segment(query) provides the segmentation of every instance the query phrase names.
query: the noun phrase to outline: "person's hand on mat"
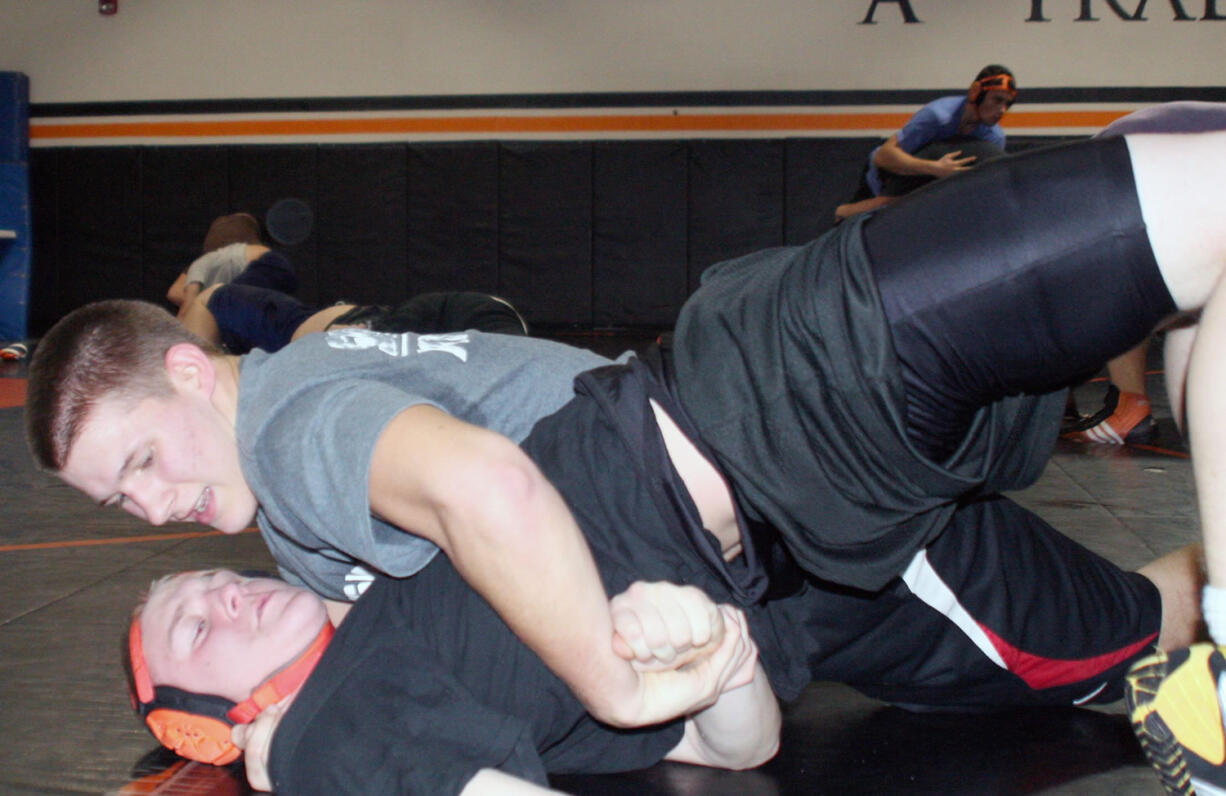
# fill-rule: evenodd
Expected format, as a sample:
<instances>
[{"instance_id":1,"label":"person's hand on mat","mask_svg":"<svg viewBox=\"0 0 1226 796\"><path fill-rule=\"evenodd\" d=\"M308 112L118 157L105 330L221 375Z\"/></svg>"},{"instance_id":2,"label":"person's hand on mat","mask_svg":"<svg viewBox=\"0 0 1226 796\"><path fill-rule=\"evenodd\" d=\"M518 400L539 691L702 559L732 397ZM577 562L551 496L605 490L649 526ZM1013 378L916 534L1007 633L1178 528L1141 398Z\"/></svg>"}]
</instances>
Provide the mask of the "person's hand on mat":
<instances>
[{"instance_id":1,"label":"person's hand on mat","mask_svg":"<svg viewBox=\"0 0 1226 796\"><path fill-rule=\"evenodd\" d=\"M268 762L273 736L288 704L287 699L266 708L250 723L237 725L231 729L231 739L234 744L244 750L244 763L248 782L253 789L261 791L272 791L272 785L268 772Z\"/></svg>"},{"instance_id":2,"label":"person's hand on mat","mask_svg":"<svg viewBox=\"0 0 1226 796\"><path fill-rule=\"evenodd\" d=\"M626 591L610 599L610 610L614 632L614 651L644 672L678 668L717 648L724 635L723 619L718 607L704 592L694 586L681 586L666 582L639 582L633 583Z\"/></svg>"}]
</instances>

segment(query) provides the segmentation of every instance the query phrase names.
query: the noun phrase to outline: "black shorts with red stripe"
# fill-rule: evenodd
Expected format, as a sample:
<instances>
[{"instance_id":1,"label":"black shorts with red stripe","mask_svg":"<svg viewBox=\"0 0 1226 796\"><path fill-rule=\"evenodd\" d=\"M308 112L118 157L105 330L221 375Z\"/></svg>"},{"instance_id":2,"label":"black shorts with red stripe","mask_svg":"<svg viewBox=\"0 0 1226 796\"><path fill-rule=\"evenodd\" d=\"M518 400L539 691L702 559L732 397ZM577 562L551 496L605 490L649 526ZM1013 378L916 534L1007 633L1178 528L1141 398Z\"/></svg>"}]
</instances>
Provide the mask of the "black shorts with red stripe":
<instances>
[{"instance_id":1,"label":"black shorts with red stripe","mask_svg":"<svg viewBox=\"0 0 1226 796\"><path fill-rule=\"evenodd\" d=\"M944 532L914 557L903 576L884 591L874 594L811 581L801 593L769 605L772 630L781 646L792 645L787 679L793 686L809 680L838 680L882 701L917 707L968 709L1014 705L1067 705L1114 701L1122 696L1123 675L1132 663L1153 648L1161 626L1161 600L1157 587L1143 575L1124 571L1061 534L1036 515L1002 496L961 505ZM790 690L777 673L782 692Z\"/></svg>"}]
</instances>

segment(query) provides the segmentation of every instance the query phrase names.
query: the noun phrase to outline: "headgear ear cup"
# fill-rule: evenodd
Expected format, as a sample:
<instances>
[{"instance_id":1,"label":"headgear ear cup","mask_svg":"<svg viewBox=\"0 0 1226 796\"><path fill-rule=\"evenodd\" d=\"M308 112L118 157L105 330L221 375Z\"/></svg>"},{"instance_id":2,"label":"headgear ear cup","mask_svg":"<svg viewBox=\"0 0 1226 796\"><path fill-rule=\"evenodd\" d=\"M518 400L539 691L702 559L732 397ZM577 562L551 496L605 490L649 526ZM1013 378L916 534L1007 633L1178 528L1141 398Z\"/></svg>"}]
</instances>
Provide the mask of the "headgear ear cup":
<instances>
[{"instance_id":1,"label":"headgear ear cup","mask_svg":"<svg viewBox=\"0 0 1226 796\"><path fill-rule=\"evenodd\" d=\"M145 716L146 725L161 744L180 756L196 761L217 765L225 765L237 759L243 751L233 744L230 737L232 722L168 708L156 708Z\"/></svg>"},{"instance_id":2,"label":"headgear ear cup","mask_svg":"<svg viewBox=\"0 0 1226 796\"><path fill-rule=\"evenodd\" d=\"M144 657L139 618L134 618L129 633L129 648L136 710L156 739L165 746L183 757L211 764L224 765L238 758L241 752L230 740L230 730L234 723L227 714L236 705L233 701L217 696L195 694L171 687L154 687Z\"/></svg>"}]
</instances>

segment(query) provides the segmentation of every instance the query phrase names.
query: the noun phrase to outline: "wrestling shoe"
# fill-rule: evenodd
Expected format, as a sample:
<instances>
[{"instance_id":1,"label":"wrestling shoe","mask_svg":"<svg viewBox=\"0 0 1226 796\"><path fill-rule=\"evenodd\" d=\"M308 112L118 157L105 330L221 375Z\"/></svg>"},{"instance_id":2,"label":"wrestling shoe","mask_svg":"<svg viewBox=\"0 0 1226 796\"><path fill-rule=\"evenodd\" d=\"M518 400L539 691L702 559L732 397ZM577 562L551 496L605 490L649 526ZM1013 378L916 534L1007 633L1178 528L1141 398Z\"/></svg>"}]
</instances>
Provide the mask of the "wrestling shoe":
<instances>
[{"instance_id":1,"label":"wrestling shoe","mask_svg":"<svg viewBox=\"0 0 1226 796\"><path fill-rule=\"evenodd\" d=\"M1149 398L1140 394L1121 391L1113 385L1109 385L1103 407L1093 414L1064 425L1061 430L1061 438L1085 442L1121 445L1129 443L1145 443L1152 440L1158 430L1152 416Z\"/></svg>"},{"instance_id":2,"label":"wrestling shoe","mask_svg":"<svg viewBox=\"0 0 1226 796\"><path fill-rule=\"evenodd\" d=\"M1226 732L1223 725L1222 701L1226 663L1222 648L1209 643L1203 643L1169 653L1159 652L1139 660L1125 677L1125 700L1133 729L1149 762L1170 794L1217 796L1226 793Z\"/></svg>"},{"instance_id":3,"label":"wrestling shoe","mask_svg":"<svg viewBox=\"0 0 1226 796\"><path fill-rule=\"evenodd\" d=\"M28 347L23 343L17 342L0 349L0 359L13 361L22 360L26 358L28 354Z\"/></svg>"}]
</instances>

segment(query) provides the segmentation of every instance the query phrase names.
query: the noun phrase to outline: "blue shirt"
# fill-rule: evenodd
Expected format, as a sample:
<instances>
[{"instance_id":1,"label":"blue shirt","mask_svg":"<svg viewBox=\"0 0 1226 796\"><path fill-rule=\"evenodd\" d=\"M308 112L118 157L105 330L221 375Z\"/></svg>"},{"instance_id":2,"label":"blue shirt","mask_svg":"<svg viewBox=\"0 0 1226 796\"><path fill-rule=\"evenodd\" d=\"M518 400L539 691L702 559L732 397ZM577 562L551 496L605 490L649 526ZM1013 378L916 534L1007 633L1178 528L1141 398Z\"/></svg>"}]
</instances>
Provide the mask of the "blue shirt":
<instances>
[{"instance_id":1,"label":"blue shirt","mask_svg":"<svg viewBox=\"0 0 1226 796\"><path fill-rule=\"evenodd\" d=\"M929 103L920 109L897 134L898 143L901 149L909 154L913 154L931 142L947 139L958 135L962 116L967 100L962 94L940 98ZM979 123L967 136L988 141L1004 149L1006 136L999 124L987 125ZM879 146L870 153L866 180L874 195L880 195L882 188L880 172L874 162Z\"/></svg>"}]
</instances>

